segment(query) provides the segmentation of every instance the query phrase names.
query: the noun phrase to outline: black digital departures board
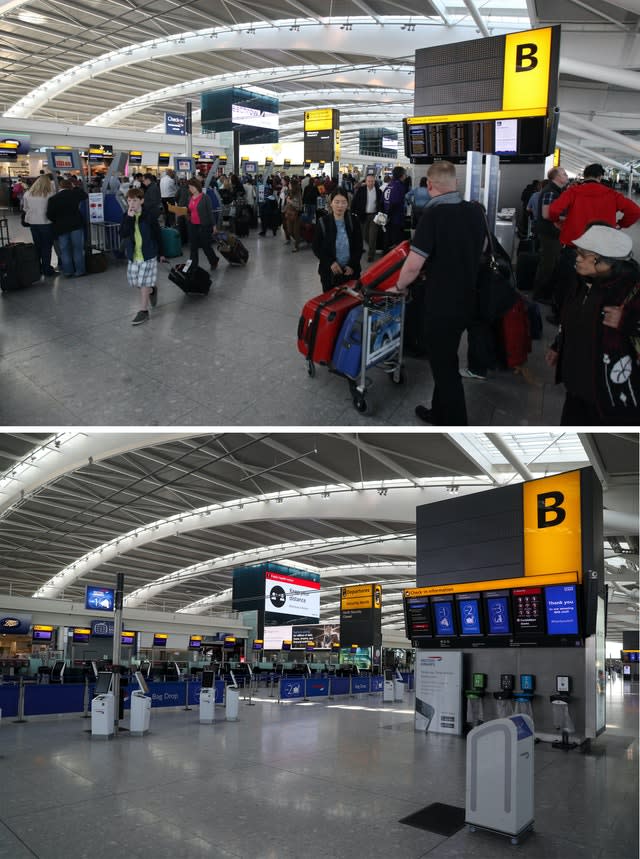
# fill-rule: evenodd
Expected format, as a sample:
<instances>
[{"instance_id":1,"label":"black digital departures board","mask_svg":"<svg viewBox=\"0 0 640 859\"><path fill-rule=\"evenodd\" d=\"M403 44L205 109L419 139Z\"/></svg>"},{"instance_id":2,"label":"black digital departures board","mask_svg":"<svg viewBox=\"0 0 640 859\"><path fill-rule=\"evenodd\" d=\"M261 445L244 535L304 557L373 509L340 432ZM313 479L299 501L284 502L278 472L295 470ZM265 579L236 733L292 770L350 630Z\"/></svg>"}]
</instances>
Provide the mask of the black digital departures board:
<instances>
[{"instance_id":1,"label":"black digital departures board","mask_svg":"<svg viewBox=\"0 0 640 859\"><path fill-rule=\"evenodd\" d=\"M405 152L413 163L431 163L435 160L446 159L459 163L465 160L467 151L499 154L503 162L538 163L553 151L557 126L557 98L560 27L549 27L530 31L417 50L415 56L415 115L404 120ZM504 133L506 129L514 142L507 150L504 146Z\"/></svg>"}]
</instances>

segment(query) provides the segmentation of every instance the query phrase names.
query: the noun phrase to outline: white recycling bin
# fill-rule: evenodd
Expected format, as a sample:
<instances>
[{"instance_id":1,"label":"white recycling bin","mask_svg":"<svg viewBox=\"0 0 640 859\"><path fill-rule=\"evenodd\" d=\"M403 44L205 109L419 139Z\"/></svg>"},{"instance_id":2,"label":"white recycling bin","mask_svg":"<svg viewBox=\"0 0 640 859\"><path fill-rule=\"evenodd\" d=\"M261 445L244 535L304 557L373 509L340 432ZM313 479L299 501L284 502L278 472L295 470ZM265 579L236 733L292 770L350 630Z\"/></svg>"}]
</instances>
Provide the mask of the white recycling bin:
<instances>
[{"instance_id":1,"label":"white recycling bin","mask_svg":"<svg viewBox=\"0 0 640 859\"><path fill-rule=\"evenodd\" d=\"M534 817L534 740L533 722L527 715L514 715L507 718L491 720L474 728L467 736L466 771L466 810L465 821L471 830L482 829L510 836L512 843L517 844L520 837L533 827Z\"/></svg>"}]
</instances>

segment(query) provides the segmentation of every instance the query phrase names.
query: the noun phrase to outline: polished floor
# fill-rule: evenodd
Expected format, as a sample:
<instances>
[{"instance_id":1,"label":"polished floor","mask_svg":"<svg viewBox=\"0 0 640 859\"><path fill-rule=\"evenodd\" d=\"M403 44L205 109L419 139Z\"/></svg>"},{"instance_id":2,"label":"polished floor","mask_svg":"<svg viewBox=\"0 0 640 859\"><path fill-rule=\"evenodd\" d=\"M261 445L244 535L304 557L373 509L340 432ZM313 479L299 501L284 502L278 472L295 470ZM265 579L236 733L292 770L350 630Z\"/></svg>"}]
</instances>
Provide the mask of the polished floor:
<instances>
[{"instance_id":1,"label":"polished floor","mask_svg":"<svg viewBox=\"0 0 640 859\"><path fill-rule=\"evenodd\" d=\"M464 807L465 775L465 740L413 731L413 698L404 705L382 705L379 695L324 703L279 704L264 691L253 707L241 701L238 721L199 726L197 710L152 710L151 733L140 739L124 733L114 742L92 740L81 717L50 718L19 724L5 718L0 727L0 858L8 859L101 859L111 856L228 859L327 859L468 859L506 859L515 855L540 859L632 859L638 856L638 695L623 695L620 680L608 687L607 731L585 753L556 751L543 742L535 746L535 823L533 833L515 848L507 837L462 829L449 838L398 823L400 819L434 802Z\"/></svg>"},{"instance_id":2,"label":"polished floor","mask_svg":"<svg viewBox=\"0 0 640 859\"><path fill-rule=\"evenodd\" d=\"M318 426L424 426L414 415L415 404L429 402L432 385L428 362L406 357L406 383L397 386L377 368L369 373L368 414L355 411L347 383L321 367L312 379L295 343L301 305L320 290L316 259L308 247L293 255L281 235L259 237L254 229L246 242L251 256L246 268L229 267L223 260L213 276L213 287L208 297L188 297L168 281L169 266L163 266L159 280L159 302L148 323L134 328L131 323L137 309L137 296L126 284L126 264L112 260L107 272L78 279L57 278L40 282L27 290L0 294L0 424L7 426L201 426L205 425ZM479 426L558 425L563 396L542 356L555 331L546 322L543 339L534 342L525 376L504 370L492 372L488 381L464 380L470 424ZM10 215L10 239L30 242L30 232ZM466 345L463 341L460 366L466 366Z\"/></svg>"}]
</instances>

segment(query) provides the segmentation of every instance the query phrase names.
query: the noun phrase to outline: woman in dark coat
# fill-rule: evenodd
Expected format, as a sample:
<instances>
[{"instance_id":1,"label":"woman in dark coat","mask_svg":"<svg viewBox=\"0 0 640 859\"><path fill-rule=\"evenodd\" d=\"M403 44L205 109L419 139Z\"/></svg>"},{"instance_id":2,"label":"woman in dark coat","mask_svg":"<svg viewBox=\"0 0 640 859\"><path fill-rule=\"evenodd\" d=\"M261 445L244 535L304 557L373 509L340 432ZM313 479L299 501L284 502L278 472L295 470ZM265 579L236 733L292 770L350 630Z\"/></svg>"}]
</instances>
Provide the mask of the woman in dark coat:
<instances>
[{"instance_id":1,"label":"woman in dark coat","mask_svg":"<svg viewBox=\"0 0 640 859\"><path fill-rule=\"evenodd\" d=\"M319 260L318 270L324 292L349 280L357 279L361 272L360 260L363 250L363 239L358 221L350 215L348 197L343 189L338 188L331 194L330 205L330 213L318 219L312 245L314 253Z\"/></svg>"},{"instance_id":2,"label":"woman in dark coat","mask_svg":"<svg viewBox=\"0 0 640 859\"><path fill-rule=\"evenodd\" d=\"M632 238L624 231L606 224L593 224L574 242L576 250L576 278L571 284L561 311L561 323L557 339L546 354L547 363L556 369L556 380L565 383L566 395L560 424L582 427L596 425L636 425L640 423L640 270L632 255Z\"/></svg>"}]
</instances>

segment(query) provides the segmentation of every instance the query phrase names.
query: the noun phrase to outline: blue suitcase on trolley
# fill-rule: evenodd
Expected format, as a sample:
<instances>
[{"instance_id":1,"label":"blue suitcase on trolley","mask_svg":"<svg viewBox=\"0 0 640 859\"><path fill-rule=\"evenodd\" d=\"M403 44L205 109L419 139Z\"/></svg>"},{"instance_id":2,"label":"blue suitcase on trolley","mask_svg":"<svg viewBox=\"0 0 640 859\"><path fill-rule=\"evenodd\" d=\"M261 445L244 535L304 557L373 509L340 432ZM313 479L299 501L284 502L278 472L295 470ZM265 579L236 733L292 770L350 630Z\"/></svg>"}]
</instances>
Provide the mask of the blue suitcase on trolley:
<instances>
[{"instance_id":1,"label":"blue suitcase on trolley","mask_svg":"<svg viewBox=\"0 0 640 859\"><path fill-rule=\"evenodd\" d=\"M359 376L361 368L362 342L363 312L363 305L359 304L348 312L336 341L332 361L332 366L335 371L353 379Z\"/></svg>"}]
</instances>

